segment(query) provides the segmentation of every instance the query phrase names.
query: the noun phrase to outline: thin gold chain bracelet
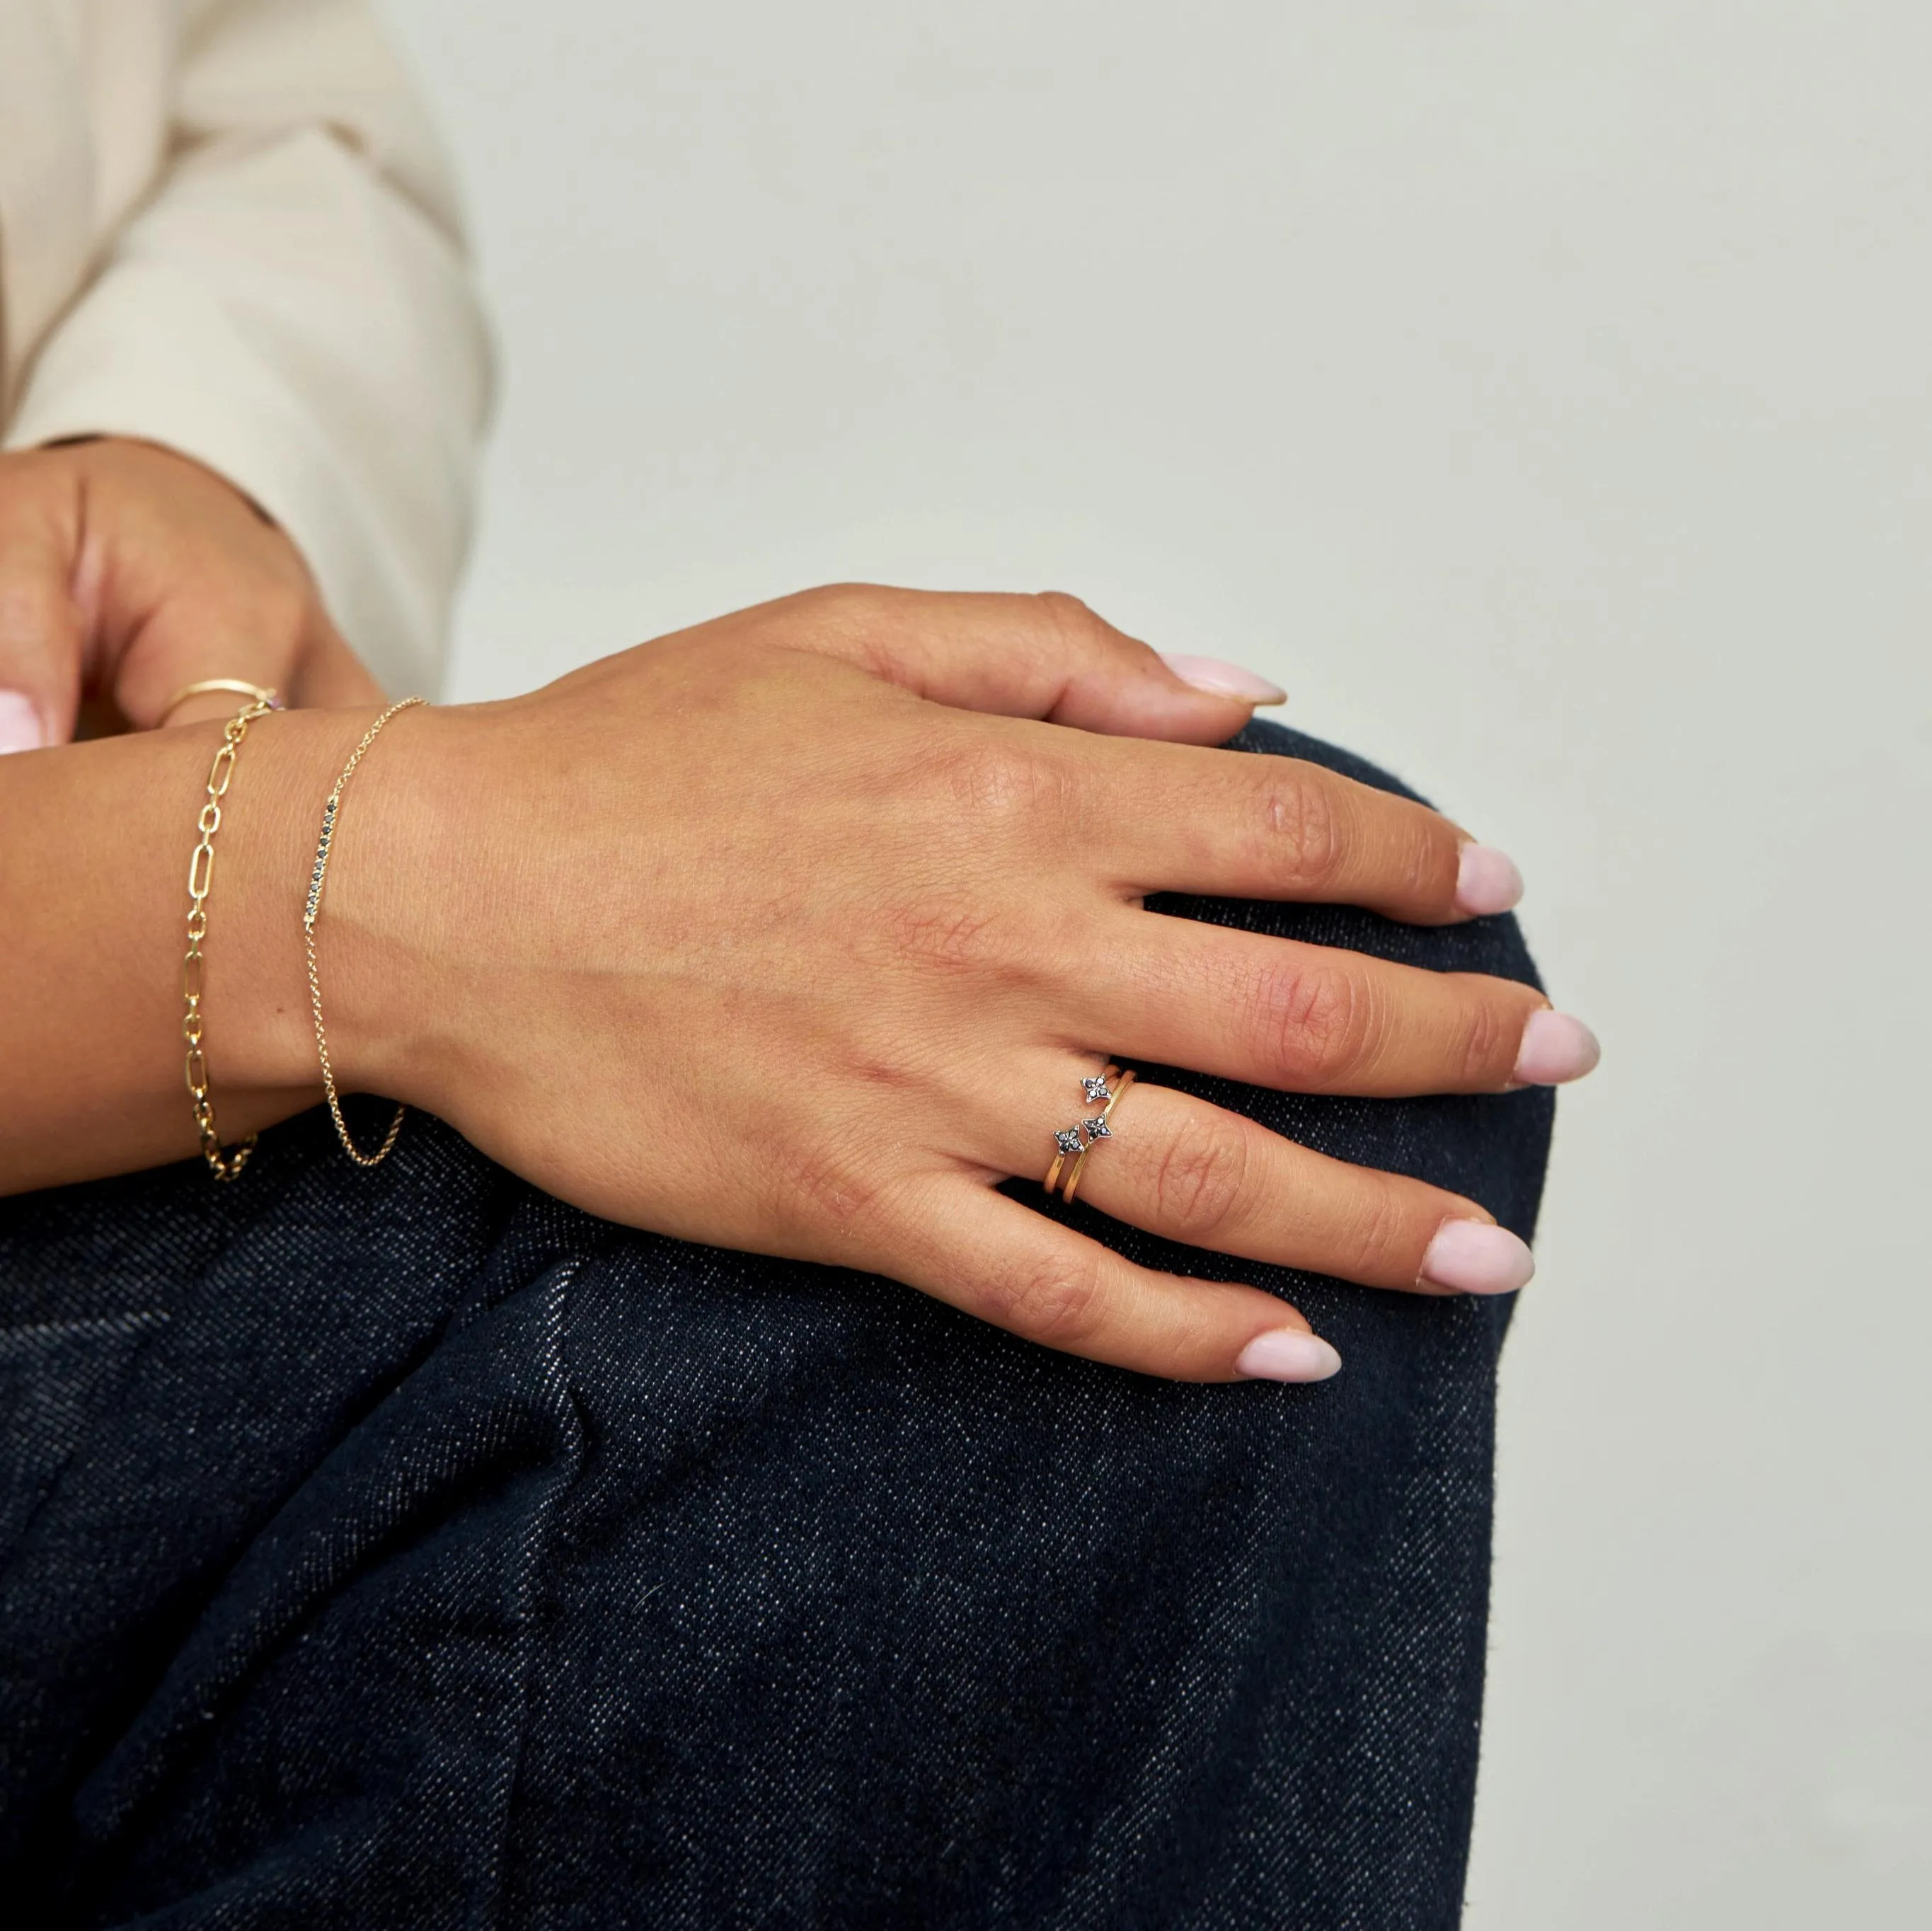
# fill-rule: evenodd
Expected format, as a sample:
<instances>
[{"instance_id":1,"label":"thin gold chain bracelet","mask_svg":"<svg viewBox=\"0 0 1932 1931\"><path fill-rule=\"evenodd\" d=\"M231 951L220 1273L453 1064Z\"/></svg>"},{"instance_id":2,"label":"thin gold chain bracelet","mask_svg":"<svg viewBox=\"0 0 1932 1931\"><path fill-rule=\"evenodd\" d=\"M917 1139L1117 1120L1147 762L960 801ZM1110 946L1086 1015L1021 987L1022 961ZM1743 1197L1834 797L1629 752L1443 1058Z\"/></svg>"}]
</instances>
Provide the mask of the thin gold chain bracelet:
<instances>
[{"instance_id":1,"label":"thin gold chain bracelet","mask_svg":"<svg viewBox=\"0 0 1932 1931\"><path fill-rule=\"evenodd\" d=\"M315 935L332 843L344 794L356 769L384 726L398 712L427 701L420 696L407 697L391 706L372 723L350 757L326 801L303 919L308 978L317 1048L327 1101L339 1140L346 1153L359 1167L372 1168L380 1164L394 1147L407 1108L399 1103L380 1148L372 1154L364 1154L355 1144L344 1119L328 1051L320 982Z\"/></svg>"},{"instance_id":2,"label":"thin gold chain bracelet","mask_svg":"<svg viewBox=\"0 0 1932 1931\"><path fill-rule=\"evenodd\" d=\"M190 860L188 877L188 948L182 964L181 983L184 1005L182 1030L185 1045L185 1077L202 1156L217 1182L230 1182L240 1177L256 1143L256 1135L250 1132L230 1152L222 1150L210 1089L203 1042L204 954L202 949L207 931L207 901L212 884L215 839L238 749L252 721L280 706L274 691L236 685L252 693L250 702L225 725L224 739L211 765L198 823L200 838Z\"/></svg>"}]
</instances>

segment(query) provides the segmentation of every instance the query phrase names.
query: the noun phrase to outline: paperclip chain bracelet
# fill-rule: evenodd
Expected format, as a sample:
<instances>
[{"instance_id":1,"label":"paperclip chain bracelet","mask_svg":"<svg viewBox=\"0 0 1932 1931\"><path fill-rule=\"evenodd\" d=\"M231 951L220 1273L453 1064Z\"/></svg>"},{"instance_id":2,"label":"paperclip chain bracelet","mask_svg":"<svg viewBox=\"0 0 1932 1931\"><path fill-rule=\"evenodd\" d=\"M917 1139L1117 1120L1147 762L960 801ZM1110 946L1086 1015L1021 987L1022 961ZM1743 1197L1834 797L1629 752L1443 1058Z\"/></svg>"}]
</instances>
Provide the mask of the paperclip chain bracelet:
<instances>
[{"instance_id":1,"label":"paperclip chain bracelet","mask_svg":"<svg viewBox=\"0 0 1932 1931\"><path fill-rule=\"evenodd\" d=\"M420 696L408 697L391 706L372 723L349 757L326 802L303 919L308 979L317 1048L327 1101L340 1142L351 1159L361 1167L372 1168L380 1164L394 1148L405 1117L406 1106L399 1104L380 1146L374 1154L365 1154L354 1144L343 1113L328 1047L319 976L315 931L325 883L331 845L344 794L358 766L386 724L398 712L427 701Z\"/></svg>"},{"instance_id":2,"label":"paperclip chain bracelet","mask_svg":"<svg viewBox=\"0 0 1932 1931\"><path fill-rule=\"evenodd\" d=\"M230 1182L239 1177L256 1144L256 1135L250 1132L230 1151L224 1152L220 1143L203 1048L203 943L207 931L206 905L212 882L214 837L221 824L222 805L231 780L238 748L254 721L280 706L274 691L238 686L253 691L250 703L228 722L211 766L199 820L200 838L191 858L188 877L188 948L182 964L181 982L184 1004L182 1030L185 1045L185 1077L202 1156L216 1181Z\"/></svg>"}]
</instances>

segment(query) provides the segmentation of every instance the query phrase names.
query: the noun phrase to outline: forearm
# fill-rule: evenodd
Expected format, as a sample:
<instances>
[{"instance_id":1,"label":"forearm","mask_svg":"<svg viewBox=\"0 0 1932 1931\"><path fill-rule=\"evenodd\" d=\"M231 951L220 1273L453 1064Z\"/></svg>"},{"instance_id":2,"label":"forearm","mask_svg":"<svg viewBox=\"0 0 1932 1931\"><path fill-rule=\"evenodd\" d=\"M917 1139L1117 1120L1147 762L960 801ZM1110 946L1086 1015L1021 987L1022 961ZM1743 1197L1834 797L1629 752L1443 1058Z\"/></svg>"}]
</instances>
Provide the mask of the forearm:
<instances>
[{"instance_id":1,"label":"forearm","mask_svg":"<svg viewBox=\"0 0 1932 1931\"><path fill-rule=\"evenodd\" d=\"M0 1100L0 1192L10 1192L142 1168L194 1153L198 1141L184 1082L181 963L185 949L188 868L220 727L211 724L134 735L0 759L0 820L9 833L0 866L0 918L10 936L8 998L0 1007L0 1061L13 1071ZM226 1142L316 1103L320 1095L304 964L301 915L323 799L368 714L318 711L258 718L240 748L216 836L205 952L205 1051L220 1126Z\"/></svg>"}]
</instances>

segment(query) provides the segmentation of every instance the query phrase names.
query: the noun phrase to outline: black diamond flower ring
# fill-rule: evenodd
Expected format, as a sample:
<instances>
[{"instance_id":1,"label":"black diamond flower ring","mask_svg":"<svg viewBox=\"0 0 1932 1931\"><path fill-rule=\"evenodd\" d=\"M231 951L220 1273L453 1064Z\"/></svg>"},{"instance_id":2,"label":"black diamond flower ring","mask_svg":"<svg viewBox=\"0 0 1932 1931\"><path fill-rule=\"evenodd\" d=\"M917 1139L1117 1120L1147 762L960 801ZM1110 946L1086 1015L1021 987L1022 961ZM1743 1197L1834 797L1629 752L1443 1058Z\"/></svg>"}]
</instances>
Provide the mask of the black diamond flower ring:
<instances>
[{"instance_id":1,"label":"black diamond flower ring","mask_svg":"<svg viewBox=\"0 0 1932 1931\"><path fill-rule=\"evenodd\" d=\"M1083 1140L1083 1128L1091 1128L1091 1121L1077 1121L1069 1126L1055 1130L1052 1134L1056 1150L1042 1183L1048 1193L1055 1192L1067 1160L1082 1159L1087 1141ZM1110 1107L1116 1093L1108 1083L1120 1078L1120 1068L1109 1063L1101 1075L1085 1076L1082 1081L1084 1096L1089 1103L1106 1103ZM1100 1131L1104 1137L1106 1130L1103 1123Z\"/></svg>"},{"instance_id":2,"label":"black diamond flower ring","mask_svg":"<svg viewBox=\"0 0 1932 1931\"><path fill-rule=\"evenodd\" d=\"M1115 1069L1108 1068L1108 1078L1113 1081L1101 1114L1082 1122L1087 1143L1075 1160L1067 1177L1062 1198L1070 1204L1073 1201L1092 1147L1101 1139L1113 1138L1109 1118L1120 1100L1134 1083L1136 1075L1131 1069L1115 1076Z\"/></svg>"}]
</instances>

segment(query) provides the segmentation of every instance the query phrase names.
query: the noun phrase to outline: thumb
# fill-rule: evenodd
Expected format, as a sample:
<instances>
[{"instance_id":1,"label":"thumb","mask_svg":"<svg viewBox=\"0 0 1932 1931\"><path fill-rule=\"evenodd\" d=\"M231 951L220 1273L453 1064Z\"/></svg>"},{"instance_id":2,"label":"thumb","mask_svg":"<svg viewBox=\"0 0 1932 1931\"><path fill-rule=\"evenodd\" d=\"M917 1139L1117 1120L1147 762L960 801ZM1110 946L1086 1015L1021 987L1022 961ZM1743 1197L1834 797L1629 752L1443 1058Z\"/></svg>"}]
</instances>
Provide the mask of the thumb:
<instances>
[{"instance_id":1,"label":"thumb","mask_svg":"<svg viewBox=\"0 0 1932 1931\"><path fill-rule=\"evenodd\" d=\"M74 580L77 534L42 498L20 502L0 492L0 754L66 742L73 735L82 676L86 625Z\"/></svg>"},{"instance_id":2,"label":"thumb","mask_svg":"<svg viewBox=\"0 0 1932 1931\"><path fill-rule=\"evenodd\" d=\"M939 703L988 713L1038 718L1095 732L1210 745L1226 742L1246 724L1257 706L1282 703L1286 694L1268 681L1234 664L1192 656L1165 657L1109 624L1076 598L1054 592L1035 595L934 593L853 586L808 593L766 609L806 616L814 645Z\"/></svg>"}]
</instances>

